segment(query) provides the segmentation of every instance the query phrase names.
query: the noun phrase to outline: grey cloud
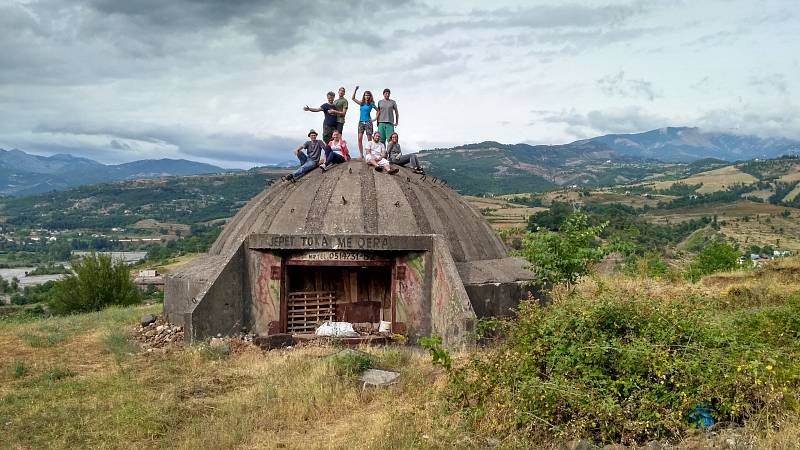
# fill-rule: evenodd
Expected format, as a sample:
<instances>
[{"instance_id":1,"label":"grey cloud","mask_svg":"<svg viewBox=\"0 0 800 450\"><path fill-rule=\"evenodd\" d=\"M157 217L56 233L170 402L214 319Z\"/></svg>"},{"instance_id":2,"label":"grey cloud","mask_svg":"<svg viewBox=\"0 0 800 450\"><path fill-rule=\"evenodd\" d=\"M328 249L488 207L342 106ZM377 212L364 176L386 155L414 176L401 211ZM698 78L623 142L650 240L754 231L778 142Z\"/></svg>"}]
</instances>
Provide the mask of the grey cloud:
<instances>
[{"instance_id":1,"label":"grey cloud","mask_svg":"<svg viewBox=\"0 0 800 450\"><path fill-rule=\"evenodd\" d=\"M533 113L539 116L537 120L549 123L565 125L567 132L579 139L595 136L599 134L620 133L629 133L658 128L669 125L669 121L665 118L645 111L635 105L630 107L600 110L593 110L586 113L580 113L574 110L557 112L547 111L537 111Z\"/></svg>"},{"instance_id":2,"label":"grey cloud","mask_svg":"<svg viewBox=\"0 0 800 450\"><path fill-rule=\"evenodd\" d=\"M153 144L173 148L183 156L242 162L272 163L286 160L291 155L291 151L304 139L300 137L295 139L282 136L257 136L249 133L209 132L193 128L176 126L164 127L145 124L128 127L66 123L64 124L43 124L36 126L33 133L53 135L56 142L62 135L102 137L108 138L108 145L97 149L129 150L133 147L129 143ZM45 151L40 145L32 145L31 150ZM56 144L50 144L50 150Z\"/></svg>"},{"instance_id":3,"label":"grey cloud","mask_svg":"<svg viewBox=\"0 0 800 450\"><path fill-rule=\"evenodd\" d=\"M652 102L658 96L651 82L641 79L634 79L626 78L624 71L619 71L618 73L607 75L596 80L596 83L602 92L608 95L627 98L644 98Z\"/></svg>"},{"instance_id":4,"label":"grey cloud","mask_svg":"<svg viewBox=\"0 0 800 450\"><path fill-rule=\"evenodd\" d=\"M774 73L770 74L760 75L751 77L749 82L751 86L755 87L762 93L776 92L784 95L789 93L789 88L787 79L785 75L780 73Z\"/></svg>"}]
</instances>

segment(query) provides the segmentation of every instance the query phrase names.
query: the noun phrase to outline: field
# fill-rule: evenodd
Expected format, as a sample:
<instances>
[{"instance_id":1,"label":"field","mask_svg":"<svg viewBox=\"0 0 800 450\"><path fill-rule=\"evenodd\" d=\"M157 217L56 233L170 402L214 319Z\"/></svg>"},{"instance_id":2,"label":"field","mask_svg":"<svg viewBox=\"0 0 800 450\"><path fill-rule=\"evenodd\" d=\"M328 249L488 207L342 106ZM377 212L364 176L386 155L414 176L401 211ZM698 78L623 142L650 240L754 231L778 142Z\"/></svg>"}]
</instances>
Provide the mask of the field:
<instances>
[{"instance_id":1,"label":"field","mask_svg":"<svg viewBox=\"0 0 800 450\"><path fill-rule=\"evenodd\" d=\"M46 319L24 317L0 319L0 423L4 444L11 448L230 448L526 448L557 448L570 438L558 435L531 441L522 434L496 435L473 425L447 399L447 381L442 370L431 366L429 355L414 347L365 348L379 367L400 371L399 383L387 388L362 389L351 378L338 372L329 357L341 349L322 345L264 352L244 343L228 355L203 344L159 352L143 352L129 336L139 316L160 311L160 305L109 309L101 312ZM574 292L589 299L597 295L634 296L661 301L679 298L709 298L730 305L730 292L751 292L747 305L757 310L782 301L788 293L800 291L800 263L788 260L773 268L714 275L695 285L619 276L586 278ZM791 413L710 435L690 433L674 442L681 449L700 449L733 441L745 448L789 448L800 439L800 417ZM455 356L456 365L465 364L468 353ZM565 291L557 291L556 306Z\"/></svg>"},{"instance_id":2,"label":"field","mask_svg":"<svg viewBox=\"0 0 800 450\"><path fill-rule=\"evenodd\" d=\"M160 353L141 352L127 337L126 332L142 314L158 311L159 305L123 309L113 308L97 313L51 319L0 323L0 423L4 444L14 448L129 448L133 447L164 448L414 448L435 446L443 442L475 448L467 433L461 434L458 420L441 415L442 398L437 395L443 384L437 370L432 368L423 354L411 348L369 349L382 368L400 370L402 382L389 388L362 390L354 381L336 375L328 357L340 350L333 347L311 347L265 353L251 346L228 356L203 345Z\"/></svg>"},{"instance_id":3,"label":"field","mask_svg":"<svg viewBox=\"0 0 800 450\"><path fill-rule=\"evenodd\" d=\"M529 216L538 212L547 209L540 207L529 207L522 205L509 202L501 198L489 198L469 196L465 196L465 199L475 208L480 211L494 229L499 230L511 228L526 228Z\"/></svg>"},{"instance_id":4,"label":"field","mask_svg":"<svg viewBox=\"0 0 800 450\"><path fill-rule=\"evenodd\" d=\"M743 172L734 166L727 166L721 168L695 174L689 177L680 180L668 181L658 181L649 185L657 189L667 189L677 182L688 184L704 184L696 191L699 193L709 193L727 189L731 187L735 184L752 184L759 180L752 175Z\"/></svg>"}]
</instances>

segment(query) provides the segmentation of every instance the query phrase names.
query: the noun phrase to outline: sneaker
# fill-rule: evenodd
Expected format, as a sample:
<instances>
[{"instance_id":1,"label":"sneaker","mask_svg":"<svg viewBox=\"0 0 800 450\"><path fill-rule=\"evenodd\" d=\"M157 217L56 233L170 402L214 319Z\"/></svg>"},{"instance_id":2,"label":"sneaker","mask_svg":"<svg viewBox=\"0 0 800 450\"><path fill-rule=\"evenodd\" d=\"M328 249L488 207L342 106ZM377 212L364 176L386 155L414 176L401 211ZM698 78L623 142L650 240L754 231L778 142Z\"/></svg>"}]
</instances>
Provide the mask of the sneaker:
<instances>
[{"instance_id":1,"label":"sneaker","mask_svg":"<svg viewBox=\"0 0 800 450\"><path fill-rule=\"evenodd\" d=\"M323 172L327 171L329 167L328 164L324 164L320 166L320 168Z\"/></svg>"},{"instance_id":2,"label":"sneaker","mask_svg":"<svg viewBox=\"0 0 800 450\"><path fill-rule=\"evenodd\" d=\"M399 172L399 169L397 168L393 168L388 171L388 174L395 174Z\"/></svg>"},{"instance_id":3,"label":"sneaker","mask_svg":"<svg viewBox=\"0 0 800 450\"><path fill-rule=\"evenodd\" d=\"M384 171L382 170L384 169L380 166L376 166L375 169L375 171L380 172Z\"/></svg>"},{"instance_id":4,"label":"sneaker","mask_svg":"<svg viewBox=\"0 0 800 450\"><path fill-rule=\"evenodd\" d=\"M422 167L416 167L412 169L414 173L420 174L424 174L424 171Z\"/></svg>"},{"instance_id":5,"label":"sneaker","mask_svg":"<svg viewBox=\"0 0 800 450\"><path fill-rule=\"evenodd\" d=\"M291 174L290 174L285 177L285 180L290 182L293 183L295 182L295 179L293 175Z\"/></svg>"}]
</instances>

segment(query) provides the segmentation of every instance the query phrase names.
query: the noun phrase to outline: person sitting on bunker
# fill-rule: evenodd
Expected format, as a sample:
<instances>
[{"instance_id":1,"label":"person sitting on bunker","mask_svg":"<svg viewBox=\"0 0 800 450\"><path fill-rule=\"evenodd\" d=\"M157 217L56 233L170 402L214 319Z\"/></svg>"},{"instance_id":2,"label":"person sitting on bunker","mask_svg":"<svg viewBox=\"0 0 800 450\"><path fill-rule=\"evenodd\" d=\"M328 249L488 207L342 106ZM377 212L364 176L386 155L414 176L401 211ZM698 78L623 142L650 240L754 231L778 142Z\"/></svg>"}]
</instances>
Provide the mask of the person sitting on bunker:
<instances>
[{"instance_id":1,"label":"person sitting on bunker","mask_svg":"<svg viewBox=\"0 0 800 450\"><path fill-rule=\"evenodd\" d=\"M404 166L410 162L414 172L420 174L425 173L420 165L416 154L403 155L399 142L399 137L398 133L394 132L390 136L387 145L386 153L390 162L397 165Z\"/></svg>"},{"instance_id":2,"label":"person sitting on bunker","mask_svg":"<svg viewBox=\"0 0 800 450\"><path fill-rule=\"evenodd\" d=\"M320 166L321 170L325 171L334 165L334 164L343 163L349 160L350 158L346 142L341 136L339 130L334 130L332 139L326 147L325 145L325 162Z\"/></svg>"},{"instance_id":3,"label":"person sitting on bunker","mask_svg":"<svg viewBox=\"0 0 800 450\"><path fill-rule=\"evenodd\" d=\"M331 151L323 141L317 139L317 132L312 128L308 134L310 140L297 147L294 152L300 162L301 166L292 173L286 176L285 179L291 182L317 167L320 162L320 157L323 151Z\"/></svg>"},{"instance_id":4,"label":"person sitting on bunker","mask_svg":"<svg viewBox=\"0 0 800 450\"><path fill-rule=\"evenodd\" d=\"M380 142L381 134L378 130L373 135L373 139L366 144L365 149L365 162L369 165L374 166L376 171L385 171L390 174L398 173L399 169L391 167L388 159L386 159L386 150L384 144Z\"/></svg>"}]
</instances>

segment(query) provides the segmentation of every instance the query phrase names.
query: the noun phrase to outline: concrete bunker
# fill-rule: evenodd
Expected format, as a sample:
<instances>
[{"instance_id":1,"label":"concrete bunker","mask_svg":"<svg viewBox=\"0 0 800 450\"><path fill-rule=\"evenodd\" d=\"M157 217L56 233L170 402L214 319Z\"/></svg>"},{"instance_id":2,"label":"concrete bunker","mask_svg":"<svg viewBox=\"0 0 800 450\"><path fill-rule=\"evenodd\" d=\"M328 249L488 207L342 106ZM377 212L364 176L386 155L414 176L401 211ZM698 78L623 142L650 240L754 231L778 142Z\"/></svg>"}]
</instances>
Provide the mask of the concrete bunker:
<instances>
[{"instance_id":1,"label":"concrete bunker","mask_svg":"<svg viewBox=\"0 0 800 450\"><path fill-rule=\"evenodd\" d=\"M438 334L450 348L469 344L477 317L506 314L535 287L535 275L524 268L524 261L508 257L505 247L481 216L455 192L437 180L403 169L395 176L375 172L361 162L353 161L332 167L328 172L313 171L293 183L275 182L248 203L227 224L208 254L191 262L166 278L165 313L169 321L185 326L187 340L248 331L261 335L284 333L310 334L321 321L332 319L368 326L383 321L390 322L392 332L406 335L412 342L422 336Z\"/></svg>"}]
</instances>

